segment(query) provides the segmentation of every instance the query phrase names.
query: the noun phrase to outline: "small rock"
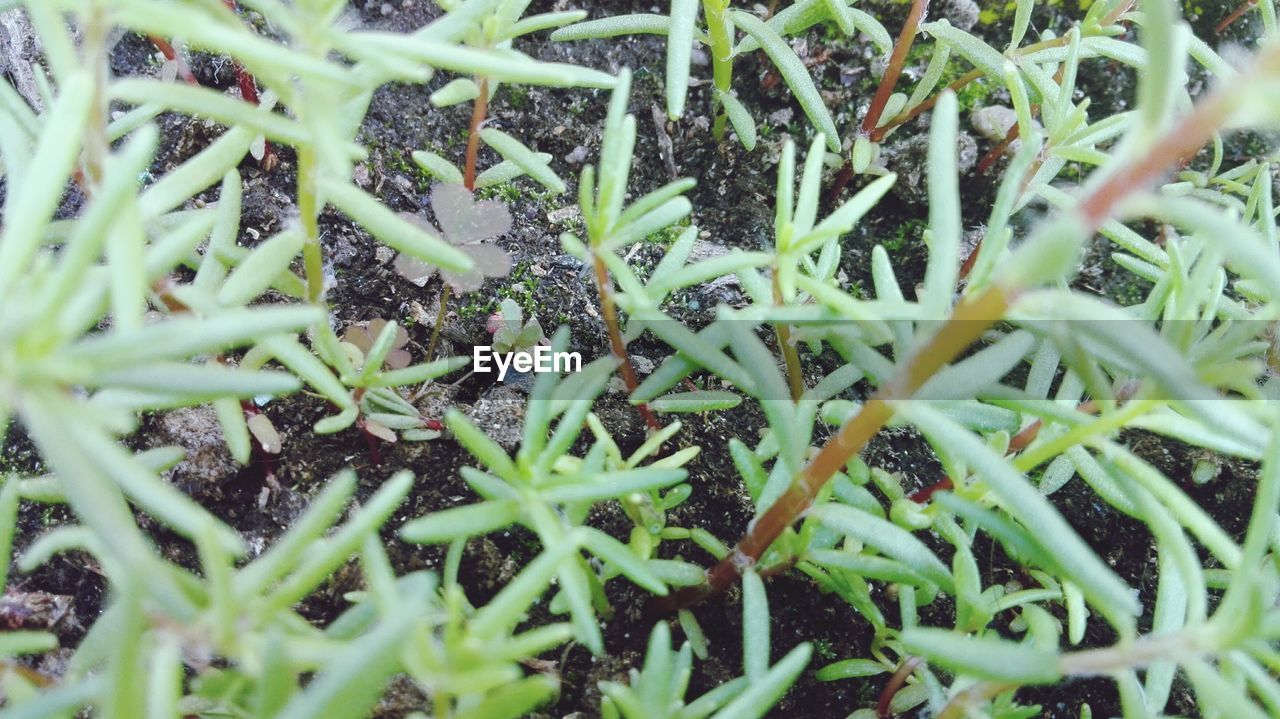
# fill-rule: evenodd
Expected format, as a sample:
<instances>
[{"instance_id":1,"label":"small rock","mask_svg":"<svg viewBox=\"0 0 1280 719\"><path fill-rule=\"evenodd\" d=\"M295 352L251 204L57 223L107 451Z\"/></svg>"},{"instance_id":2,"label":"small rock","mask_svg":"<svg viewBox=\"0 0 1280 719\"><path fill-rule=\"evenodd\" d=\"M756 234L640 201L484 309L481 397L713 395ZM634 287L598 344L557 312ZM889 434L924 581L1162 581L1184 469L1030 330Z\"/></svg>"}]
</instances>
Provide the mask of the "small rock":
<instances>
[{"instance_id":1,"label":"small rock","mask_svg":"<svg viewBox=\"0 0 1280 719\"><path fill-rule=\"evenodd\" d=\"M547 216L548 221L556 225L564 224L571 220L582 218L580 208L576 205L571 205L565 207L550 211Z\"/></svg>"},{"instance_id":2,"label":"small rock","mask_svg":"<svg viewBox=\"0 0 1280 719\"><path fill-rule=\"evenodd\" d=\"M583 262L578 258L568 254L559 254L551 260L551 264L554 268L573 272L577 272L581 270L583 266Z\"/></svg>"},{"instance_id":3,"label":"small rock","mask_svg":"<svg viewBox=\"0 0 1280 719\"><path fill-rule=\"evenodd\" d=\"M968 31L979 21L980 7L974 0L942 0L934 4L932 9L948 20L951 24L961 30Z\"/></svg>"},{"instance_id":4,"label":"small rock","mask_svg":"<svg viewBox=\"0 0 1280 719\"><path fill-rule=\"evenodd\" d=\"M171 478L181 483L199 485L217 483L238 472L239 468L226 446L216 412L208 405L199 407L178 409L163 414L158 421L158 445L177 445L185 451L185 459L170 471Z\"/></svg>"},{"instance_id":5,"label":"small rock","mask_svg":"<svg viewBox=\"0 0 1280 719\"><path fill-rule=\"evenodd\" d=\"M652 373L656 367L656 363L653 360L643 356L632 354L630 358L631 363L635 371L640 374L646 375Z\"/></svg>"},{"instance_id":6,"label":"small rock","mask_svg":"<svg viewBox=\"0 0 1280 719\"><path fill-rule=\"evenodd\" d=\"M371 180L368 165L361 163L356 165L353 171L353 178L358 186L365 188L369 188Z\"/></svg>"},{"instance_id":7,"label":"small rock","mask_svg":"<svg viewBox=\"0 0 1280 719\"><path fill-rule=\"evenodd\" d=\"M397 252L384 245L379 245L375 251L375 259L379 264L384 265L393 260Z\"/></svg>"},{"instance_id":8,"label":"small rock","mask_svg":"<svg viewBox=\"0 0 1280 719\"><path fill-rule=\"evenodd\" d=\"M774 125L785 126L791 122L794 116L794 111L790 108L784 108L771 113L768 117L769 121Z\"/></svg>"},{"instance_id":9,"label":"small rock","mask_svg":"<svg viewBox=\"0 0 1280 719\"><path fill-rule=\"evenodd\" d=\"M568 154L564 156L565 162L576 165L584 162L588 156L588 148L584 145L578 145Z\"/></svg>"},{"instance_id":10,"label":"small rock","mask_svg":"<svg viewBox=\"0 0 1280 719\"><path fill-rule=\"evenodd\" d=\"M729 253L729 249L726 247L717 243L707 241L702 239L699 239L694 242L689 254L687 261L688 264L724 255Z\"/></svg>"},{"instance_id":11,"label":"small rock","mask_svg":"<svg viewBox=\"0 0 1280 719\"><path fill-rule=\"evenodd\" d=\"M518 448L522 440L525 404L526 398L512 386L498 384L489 389L467 412L467 416L492 439L508 451ZM509 383L511 379L510 372L507 377Z\"/></svg>"}]
</instances>

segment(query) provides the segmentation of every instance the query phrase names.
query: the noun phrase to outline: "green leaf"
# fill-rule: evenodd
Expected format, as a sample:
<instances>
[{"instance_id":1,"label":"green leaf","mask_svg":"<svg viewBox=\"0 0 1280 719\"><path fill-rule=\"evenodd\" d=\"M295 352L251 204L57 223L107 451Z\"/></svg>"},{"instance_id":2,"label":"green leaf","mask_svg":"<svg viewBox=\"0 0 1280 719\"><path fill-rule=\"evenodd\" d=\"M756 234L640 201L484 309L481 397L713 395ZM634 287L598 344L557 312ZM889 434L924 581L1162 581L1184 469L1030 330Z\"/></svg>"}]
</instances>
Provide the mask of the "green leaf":
<instances>
[{"instance_id":1,"label":"green leaf","mask_svg":"<svg viewBox=\"0 0 1280 719\"><path fill-rule=\"evenodd\" d=\"M25 176L18 181L11 177L4 210L4 227L0 239L0 296L7 295L12 283L28 270L28 264L37 252L51 215L62 197L62 190L79 155L81 137L85 136L83 129L88 120L93 93L90 73L87 69L67 78L55 105L40 119L45 126Z\"/></svg>"},{"instance_id":2,"label":"green leaf","mask_svg":"<svg viewBox=\"0 0 1280 719\"><path fill-rule=\"evenodd\" d=\"M929 230L925 237L928 254L921 305L927 316L944 317L954 296L960 263L961 217L960 198L956 165L958 118L956 94L948 90L943 92L933 112L930 130L927 167L929 204Z\"/></svg>"},{"instance_id":3,"label":"green leaf","mask_svg":"<svg viewBox=\"0 0 1280 719\"><path fill-rule=\"evenodd\" d=\"M588 16L587 11L583 10L540 13L520 20L514 23L506 33L508 38L513 38L547 29L556 28L583 20Z\"/></svg>"},{"instance_id":4,"label":"green leaf","mask_svg":"<svg viewBox=\"0 0 1280 719\"><path fill-rule=\"evenodd\" d=\"M182 205L187 199L220 181L243 160L258 135L253 129L238 126L228 132L194 156L150 186L139 198L138 210L143 220L155 219Z\"/></svg>"},{"instance_id":5,"label":"green leaf","mask_svg":"<svg viewBox=\"0 0 1280 719\"><path fill-rule=\"evenodd\" d=\"M770 657L770 617L767 598L763 581L755 571L747 571L742 576L743 606L743 662L744 674L750 682L763 679L768 672Z\"/></svg>"},{"instance_id":6,"label":"green leaf","mask_svg":"<svg viewBox=\"0 0 1280 719\"><path fill-rule=\"evenodd\" d=\"M492 128L480 129L480 138L505 159L515 164L537 182L555 194L562 194L567 189L563 181L550 169L549 165L518 140L506 133Z\"/></svg>"},{"instance_id":7,"label":"green leaf","mask_svg":"<svg viewBox=\"0 0 1280 719\"><path fill-rule=\"evenodd\" d=\"M670 119L675 120L683 115L687 95L691 58L698 8L698 0L671 0L669 32L667 43L666 70L666 98L667 112Z\"/></svg>"},{"instance_id":8,"label":"green leaf","mask_svg":"<svg viewBox=\"0 0 1280 719\"><path fill-rule=\"evenodd\" d=\"M299 123L279 114L202 86L137 78L121 78L110 85L111 94L116 100L135 105L155 103L173 111L214 120L229 127L243 126L274 141L297 146L311 142L310 133Z\"/></svg>"},{"instance_id":9,"label":"green leaf","mask_svg":"<svg viewBox=\"0 0 1280 719\"><path fill-rule=\"evenodd\" d=\"M648 405L653 411L663 413L695 413L731 409L741 404L742 396L726 391L705 391L699 390L666 395L650 401Z\"/></svg>"},{"instance_id":10,"label":"green leaf","mask_svg":"<svg viewBox=\"0 0 1280 719\"><path fill-rule=\"evenodd\" d=\"M546 590L564 562L571 557L576 556L585 537L581 531L571 531L560 542L547 547L492 599L476 611L471 620L471 634L479 640L491 639L518 623L529 606Z\"/></svg>"},{"instance_id":11,"label":"green leaf","mask_svg":"<svg viewBox=\"0 0 1280 719\"><path fill-rule=\"evenodd\" d=\"M245 310L223 310L210 317L177 316L130 331L109 331L103 334L89 336L70 347L64 357L91 361L100 367L127 367L161 359L179 359L217 352L247 344L259 336L303 329L324 319L324 312L318 307L267 305Z\"/></svg>"},{"instance_id":12,"label":"green leaf","mask_svg":"<svg viewBox=\"0 0 1280 719\"><path fill-rule=\"evenodd\" d=\"M950 593L954 593L954 586L949 568L922 542L910 533L886 520L850 506L825 504L813 508L809 514L823 524L863 543L900 562L912 571L927 579Z\"/></svg>"},{"instance_id":13,"label":"green leaf","mask_svg":"<svg viewBox=\"0 0 1280 719\"><path fill-rule=\"evenodd\" d=\"M542 497L546 500L552 502L600 501L623 496L632 492L641 492L666 487L684 480L688 476L684 469L671 469L652 467L642 468L581 476L579 483L564 484L550 488L542 492Z\"/></svg>"},{"instance_id":14,"label":"green leaf","mask_svg":"<svg viewBox=\"0 0 1280 719\"><path fill-rule=\"evenodd\" d=\"M433 93L430 97L431 104L439 109L474 100L479 94L479 87L474 80L467 78L457 78ZM462 184L460 179L457 184Z\"/></svg>"},{"instance_id":15,"label":"green leaf","mask_svg":"<svg viewBox=\"0 0 1280 719\"><path fill-rule=\"evenodd\" d=\"M642 559L633 552L631 548L609 535L594 528L586 527L585 548L603 560L611 564L622 574L642 588L658 596L666 596L669 591L658 576L652 572Z\"/></svg>"},{"instance_id":16,"label":"green leaf","mask_svg":"<svg viewBox=\"0 0 1280 719\"><path fill-rule=\"evenodd\" d=\"M558 29L550 36L553 41L567 41L589 39L599 39L623 35L642 34L667 35L671 26L671 18L666 15L656 14L629 14L598 19L579 23Z\"/></svg>"},{"instance_id":17,"label":"green leaf","mask_svg":"<svg viewBox=\"0 0 1280 719\"><path fill-rule=\"evenodd\" d=\"M520 480L520 473L505 451L457 409L450 409L445 416L445 424L454 435L455 439L474 456L482 462L496 474L509 481L516 482Z\"/></svg>"},{"instance_id":18,"label":"green leaf","mask_svg":"<svg viewBox=\"0 0 1280 719\"><path fill-rule=\"evenodd\" d=\"M907 651L924 656L931 662L961 674L996 681L1007 681L1020 684L1042 684L1055 682L1061 678L1058 654L1026 645L993 638L972 638L951 631L929 628L913 628L902 632L902 642Z\"/></svg>"},{"instance_id":19,"label":"green leaf","mask_svg":"<svg viewBox=\"0 0 1280 719\"><path fill-rule=\"evenodd\" d=\"M400 537L405 541L423 544L442 543L490 533L518 523L524 512L517 500L497 500L468 505L437 511L410 521L399 530Z\"/></svg>"},{"instance_id":20,"label":"green leaf","mask_svg":"<svg viewBox=\"0 0 1280 719\"><path fill-rule=\"evenodd\" d=\"M732 94L715 89L716 100L721 104L743 147L749 152L755 148L757 141L757 130L755 122L746 107Z\"/></svg>"},{"instance_id":21,"label":"green leaf","mask_svg":"<svg viewBox=\"0 0 1280 719\"><path fill-rule=\"evenodd\" d=\"M815 678L820 681L833 681L852 678L875 676L887 672L887 668L880 662L869 659L847 659L830 664L818 670L815 674Z\"/></svg>"},{"instance_id":22,"label":"green leaf","mask_svg":"<svg viewBox=\"0 0 1280 719\"><path fill-rule=\"evenodd\" d=\"M237 267L226 280L217 295L218 302L225 306L239 306L253 301L274 284L280 275L289 271L289 267L302 248L305 239L301 231L286 231L267 240L253 250Z\"/></svg>"},{"instance_id":23,"label":"green leaf","mask_svg":"<svg viewBox=\"0 0 1280 719\"><path fill-rule=\"evenodd\" d=\"M1131 630L1140 606L1131 589L1079 536L1058 511L1027 479L980 439L941 414L918 401L899 404L899 411L939 446L946 447L953 457L964 462L985 481L1011 514L1025 526L1037 528L1040 537L1053 537L1052 553L1063 570L1106 615L1122 634Z\"/></svg>"},{"instance_id":24,"label":"green leaf","mask_svg":"<svg viewBox=\"0 0 1280 719\"><path fill-rule=\"evenodd\" d=\"M472 706L453 715L457 719L515 719L526 716L534 709L548 701L559 690L559 683L554 677L542 675L534 675L500 687L486 695L483 699Z\"/></svg>"},{"instance_id":25,"label":"green leaf","mask_svg":"<svg viewBox=\"0 0 1280 719\"><path fill-rule=\"evenodd\" d=\"M714 715L716 719L759 719L778 701L795 682L808 663L812 652L812 646L806 642L797 646L757 681L749 683L746 689L722 710Z\"/></svg>"},{"instance_id":26,"label":"green leaf","mask_svg":"<svg viewBox=\"0 0 1280 719\"><path fill-rule=\"evenodd\" d=\"M753 15L740 10L729 10L728 15L732 22L755 39L770 58L784 80L793 92L813 124L826 135L828 148L833 152L840 152L840 137L833 120L805 65L786 42L770 27Z\"/></svg>"},{"instance_id":27,"label":"green leaf","mask_svg":"<svg viewBox=\"0 0 1280 719\"><path fill-rule=\"evenodd\" d=\"M346 41L351 44L434 67L464 74L482 76L505 83L541 85L555 87L586 87L608 89L614 86L615 78L603 72L568 64L540 62L514 50L478 49L449 43L426 40L412 36L367 32L353 32L345 35Z\"/></svg>"},{"instance_id":28,"label":"green leaf","mask_svg":"<svg viewBox=\"0 0 1280 719\"><path fill-rule=\"evenodd\" d=\"M452 184L463 184L464 180L462 173L457 167L441 156L433 152L425 151L416 151L412 153L412 158L419 167L430 176L442 182Z\"/></svg>"},{"instance_id":29,"label":"green leaf","mask_svg":"<svg viewBox=\"0 0 1280 719\"><path fill-rule=\"evenodd\" d=\"M426 611L425 602L428 587L427 576L418 575L393 610L381 619L375 628L363 636L346 644L307 685L306 689L291 700L279 715L279 719L305 719L322 715L339 719L354 719L365 716L377 702L386 683L396 671L402 668L399 648L415 635L413 629Z\"/></svg>"}]
</instances>

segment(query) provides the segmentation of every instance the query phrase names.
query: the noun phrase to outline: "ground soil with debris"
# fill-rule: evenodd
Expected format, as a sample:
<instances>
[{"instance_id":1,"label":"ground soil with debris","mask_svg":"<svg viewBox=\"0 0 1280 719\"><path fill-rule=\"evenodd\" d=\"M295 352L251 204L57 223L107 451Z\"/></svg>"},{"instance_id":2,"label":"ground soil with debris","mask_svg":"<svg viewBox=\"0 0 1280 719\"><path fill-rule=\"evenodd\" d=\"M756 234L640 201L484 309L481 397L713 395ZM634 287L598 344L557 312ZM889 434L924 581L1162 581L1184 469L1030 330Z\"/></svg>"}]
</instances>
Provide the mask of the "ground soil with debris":
<instances>
[{"instance_id":1,"label":"ground soil with debris","mask_svg":"<svg viewBox=\"0 0 1280 719\"><path fill-rule=\"evenodd\" d=\"M329 476L348 466L358 471L362 499L395 471L407 467L418 477L413 493L385 530L389 554L399 573L441 566L442 550L401 543L393 533L406 519L476 500L457 472L472 459L450 439L381 446L375 454L357 429L327 436L313 434L311 424L330 411L324 402L304 394L271 402L262 408L282 434L283 451L271 466L238 467L223 448L212 411L195 409L150 416L130 442L141 448L176 443L190 453L170 479L244 534L254 551L267 546L292 523ZM539 59L580 64L612 72L628 66L635 71L631 107L640 128L631 188L634 197L682 175L699 181L690 195L705 252L769 247L777 155L784 137L806 148L812 132L798 104L757 54L740 58L735 67L738 95L761 123L759 147L749 154L732 141L717 143L709 132L710 72L705 56L696 57L688 114L668 123L661 111L665 39L651 36L556 44L538 36L521 41L520 49ZM591 359L608 351L593 285L580 262L562 250L558 235L581 226L573 207L577 172L598 155L607 92L501 87L491 105L489 126L513 132L537 151L549 153L571 191L553 198L522 179L506 194L515 228L498 241L514 258L513 272L452 303L444 324L443 348L467 356L474 345L490 343L484 322L502 298L512 298L547 329L568 325L574 349ZM816 644L809 669L770 716L841 717L874 704L885 677L818 683L813 671L838 659L867 656L872 630L851 607L798 574L785 574L769 580L774 660L802 641ZM396 211L425 211L431 186L408 158L425 148L460 161L470 106L435 109L427 97L451 78L442 74L425 86L389 85L376 94L361 134L370 156L357 170L357 181ZM415 358L420 360L438 309L439 281L420 288L395 273L388 252L331 209L321 217L333 313L339 326L382 318L405 322ZM842 268L852 288L870 287L869 254L877 242L888 249L905 292L924 276L923 143L928 114L891 136L884 153L904 181L844 241ZM726 451L731 437L753 444L765 422L756 408L745 407L686 419L676 443L704 448L688 469L694 495L671 516L670 525L703 528L727 542L735 541L751 519L751 506ZM538 668L559 677L562 692L538 717L597 717L600 680L622 680L641 660L652 621L642 616L643 594L621 581L609 584L613 615L604 619L606 655L599 657L572 643L544 657ZM51 628L71 647L100 613L106 587L90 557L70 552L28 575L16 574L0 606L0 627ZM1081 482L1073 480L1054 499L1078 532L1150 601L1154 594L1155 554L1145 528L1106 508ZM849 40L819 26L796 42L842 130L853 128L877 81L876 54L864 39ZM1255 467L1228 461L1210 484L1192 485L1193 452L1142 432L1124 435L1134 449L1179 482L1231 532L1241 533L1251 505ZM519 389L474 377L439 386L423 402L427 413L458 406L509 449L518 441L524 396ZM268 174L246 159L241 243L249 247L291 222L296 164L289 148L281 148L281 165ZM539 550L532 536L512 530L476 539L467 546L460 577L473 604L483 604ZM711 642L711 657L695 663L690 698L740 673L740 602L734 593L693 610ZM870 464L901 473L908 491L938 481L942 469L918 434L902 430L882 433L864 455ZM1083 680L1019 693L1020 702L1041 704L1046 717L1076 717L1086 701L1098 717L1117 710L1116 692L1107 680ZM439 14L428 0L352 1L353 19L371 28L411 32ZM1123 108L1133 95L1133 77L1115 64L1091 60L1079 79L1095 117ZM152 173L161 175L214 140L222 129L188 117L164 116L162 149ZM1080 285L1127 303L1148 289L1109 261L1110 247L1100 238L1081 274ZM732 283L715 283L674 296L670 314L694 326L710 321L718 304L745 301ZM971 130L962 153L963 207L990 207L998 172L978 173L974 160L992 145ZM324 624L344 609L343 593L359 587L359 571L350 566L304 603L304 616ZM645 427L618 392L602 398L596 410L626 451L642 442ZM116 74L154 74L158 69L152 45L143 37L121 36L111 63ZM17 554L46 528L75 519L63 509L23 505ZM974 547L987 573L984 584L1020 581L1023 572L992 543ZM0 470L41 471L40 461L17 428L3 447ZM192 69L204 84L229 89L236 81L227 59L196 54ZM380 707L381 716L400 716L425 704L410 682L396 682ZM194 565L189 544L140 517L167 556ZM1038 7L1032 28L1063 31L1077 8ZM664 2L597 2L592 17L634 12L664 12ZM896 35L908 6L875 0L863 6ZM601 506L590 523L623 538L631 525L617 506ZM642 374L669 353L662 344L643 336L631 349ZM1187 10L1202 38L1235 3ZM651 268L662 257L662 244L643 243L624 251L633 266ZM967 0L954 0L933 10L959 24L977 9ZM813 381L837 364L835 356L805 357ZM924 621L950 622L952 607L940 600L924 610ZM1001 47L1007 23L974 26ZM1171 710L1194 715L1191 697L1176 691ZM877 598L892 625L898 604L880 588ZM534 1L531 12L593 3ZM1009 103L999 90L979 87L985 103ZM1257 35L1248 18L1230 30L1239 39ZM706 564L711 557L686 546L685 559ZM1098 630L1085 643L1101 646L1114 638ZM925 54L908 67L909 78L924 70ZM985 219L980 211L965 216L972 229ZM481 169L498 160L484 150ZM43 661L65 661L65 650ZM74 197L62 212L76 212ZM846 193L865 182L855 177Z\"/></svg>"}]
</instances>

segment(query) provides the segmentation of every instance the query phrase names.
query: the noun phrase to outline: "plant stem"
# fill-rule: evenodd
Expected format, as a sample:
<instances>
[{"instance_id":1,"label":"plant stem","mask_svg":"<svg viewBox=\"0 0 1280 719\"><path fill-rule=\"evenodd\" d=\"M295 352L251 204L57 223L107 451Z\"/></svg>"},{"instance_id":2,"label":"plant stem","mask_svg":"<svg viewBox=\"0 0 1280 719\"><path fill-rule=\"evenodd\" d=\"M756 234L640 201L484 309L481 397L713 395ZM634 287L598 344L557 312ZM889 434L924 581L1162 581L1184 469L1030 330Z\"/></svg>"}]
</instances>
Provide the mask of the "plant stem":
<instances>
[{"instance_id":1,"label":"plant stem","mask_svg":"<svg viewBox=\"0 0 1280 719\"><path fill-rule=\"evenodd\" d=\"M892 381L884 386L822 448L780 498L754 521L731 555L708 571L706 584L685 589L652 604L657 612L683 608L729 588L742 569L756 563L771 544L807 509L823 485L852 458L893 416L892 403L908 398L932 376L1002 317L1020 289L993 284L979 295L967 298L956 307L948 321L910 360ZM1088 237L1112 215L1120 201L1147 188L1168 167L1193 154L1227 121L1242 95L1261 77L1280 75L1280 48L1271 46L1261 51L1253 67L1205 100L1166 133L1152 142L1142 157L1112 173L1082 199L1072 213L1080 226L1076 231ZM1036 457L1027 454L1020 462L1032 462Z\"/></svg>"},{"instance_id":2,"label":"plant stem","mask_svg":"<svg viewBox=\"0 0 1280 719\"><path fill-rule=\"evenodd\" d=\"M488 92L488 78L480 77L477 82L479 92L473 103L473 111L469 126L464 169L464 186L470 191L474 191L480 139L478 134L487 114Z\"/></svg>"},{"instance_id":3,"label":"plant stem","mask_svg":"<svg viewBox=\"0 0 1280 719\"><path fill-rule=\"evenodd\" d=\"M884 109L896 86L911 46L918 32L920 24L930 0L913 0L911 8L898 38L895 43L885 72L864 118L861 130L863 135L871 135L876 129Z\"/></svg>"},{"instance_id":4,"label":"plant stem","mask_svg":"<svg viewBox=\"0 0 1280 719\"><path fill-rule=\"evenodd\" d=\"M725 94L730 92L732 81L732 39L729 29L729 24L724 14L730 0L703 0L703 8L710 44L713 73L713 83L718 93ZM717 140L723 140L727 125L727 115L721 103L716 99L713 126L713 137Z\"/></svg>"},{"instance_id":5,"label":"plant stem","mask_svg":"<svg viewBox=\"0 0 1280 719\"><path fill-rule=\"evenodd\" d=\"M932 108L940 96L940 91L919 104L905 110L870 132L870 139L874 142L879 142L891 130L911 120ZM1040 41L1017 49L1009 54L1011 58L1018 58L1041 50L1066 46L1071 42L1068 35ZM1097 28L1105 28L1111 26L1126 12L1132 7L1134 0L1130 0L1119 5L1100 21ZM957 91L980 78L984 75L981 70L974 69L949 84L946 89ZM1084 33L1083 37L1092 37L1098 33L1092 31Z\"/></svg>"},{"instance_id":6,"label":"plant stem","mask_svg":"<svg viewBox=\"0 0 1280 719\"><path fill-rule=\"evenodd\" d=\"M1245 0L1238 6L1214 28L1214 35L1221 35L1228 27L1236 22L1247 12L1251 9L1257 6L1258 0Z\"/></svg>"},{"instance_id":7,"label":"plant stem","mask_svg":"<svg viewBox=\"0 0 1280 719\"><path fill-rule=\"evenodd\" d=\"M611 280L603 260L595 255L594 262L595 278L602 312L609 337L612 353L620 362L619 370L629 394L633 393L639 384L625 345L617 318L617 312L613 297ZM661 426L647 404L642 403L637 406L637 410L650 430L659 430Z\"/></svg>"},{"instance_id":8,"label":"plant stem","mask_svg":"<svg viewBox=\"0 0 1280 719\"><path fill-rule=\"evenodd\" d=\"M88 129L84 142L84 161L85 189L91 192L101 183L106 160L110 150L107 133L109 103L106 92L108 81L107 34L109 27L105 12L99 3L93 3L88 10L88 16L85 24L83 46L85 54L94 68L93 96L87 125Z\"/></svg>"},{"instance_id":9,"label":"plant stem","mask_svg":"<svg viewBox=\"0 0 1280 719\"><path fill-rule=\"evenodd\" d=\"M778 344L786 366L789 386L792 402L799 402L805 391L802 368L798 353L791 339L790 327L782 323L778 323L775 327ZM782 306L784 303L778 270L775 266L773 276L773 298L775 305Z\"/></svg>"},{"instance_id":10,"label":"plant stem","mask_svg":"<svg viewBox=\"0 0 1280 719\"><path fill-rule=\"evenodd\" d=\"M870 133L870 139L874 142L879 142L892 129L911 120L929 110L936 104L941 95L941 91L916 105L900 113L880 126ZM974 69L949 84L946 89L954 92L981 78L983 74L981 70Z\"/></svg>"},{"instance_id":11,"label":"plant stem","mask_svg":"<svg viewBox=\"0 0 1280 719\"><path fill-rule=\"evenodd\" d=\"M889 719L893 714L891 707L892 700L905 684L907 680L924 661L920 656L908 656L900 665L884 686L878 699L876 711L877 719Z\"/></svg>"},{"instance_id":12,"label":"plant stem","mask_svg":"<svg viewBox=\"0 0 1280 719\"><path fill-rule=\"evenodd\" d=\"M312 302L320 302L324 290L323 261L318 225L319 203L318 197L319 193L317 170L317 160L315 150L309 146L301 146L298 150L298 168L297 189L299 213L304 235L303 256L308 300Z\"/></svg>"},{"instance_id":13,"label":"plant stem","mask_svg":"<svg viewBox=\"0 0 1280 719\"><path fill-rule=\"evenodd\" d=\"M686 588L653 604L659 612L679 609L726 590L736 579L742 569L757 562L768 548L809 506L823 485L864 447L893 416L893 402L907 399L935 373L971 344L1002 317L1011 304L1011 293L997 284L977 296L967 299L955 308L951 317L929 341L914 355L893 380L883 386L839 432L825 444L781 497L754 521L733 552L709 571L705 585Z\"/></svg>"},{"instance_id":14,"label":"plant stem","mask_svg":"<svg viewBox=\"0 0 1280 719\"><path fill-rule=\"evenodd\" d=\"M153 35L148 35L148 39L167 60L175 63L178 75L186 84L199 85L199 81L194 75L185 61L170 42L161 37Z\"/></svg>"},{"instance_id":15,"label":"plant stem","mask_svg":"<svg viewBox=\"0 0 1280 719\"><path fill-rule=\"evenodd\" d=\"M444 319L446 314L451 293L451 285L445 284L441 292L438 314L428 344L425 355L425 361L429 362L433 360L434 354L441 332Z\"/></svg>"}]
</instances>

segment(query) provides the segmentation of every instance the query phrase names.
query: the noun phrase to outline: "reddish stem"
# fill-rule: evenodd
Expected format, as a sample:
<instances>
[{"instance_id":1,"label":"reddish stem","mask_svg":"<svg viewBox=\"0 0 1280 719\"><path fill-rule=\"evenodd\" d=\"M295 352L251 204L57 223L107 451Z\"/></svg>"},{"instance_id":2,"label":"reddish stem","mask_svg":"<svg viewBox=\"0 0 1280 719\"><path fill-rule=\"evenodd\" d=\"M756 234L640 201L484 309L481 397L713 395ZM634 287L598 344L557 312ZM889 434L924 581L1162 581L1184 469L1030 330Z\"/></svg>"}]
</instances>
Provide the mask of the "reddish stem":
<instances>
[{"instance_id":1,"label":"reddish stem","mask_svg":"<svg viewBox=\"0 0 1280 719\"><path fill-rule=\"evenodd\" d=\"M198 86L199 82L191 71L184 58L180 56L172 45L166 39L153 35L147 35L148 39L165 58L166 60L176 63L178 75L185 83Z\"/></svg>"},{"instance_id":2,"label":"reddish stem","mask_svg":"<svg viewBox=\"0 0 1280 719\"><path fill-rule=\"evenodd\" d=\"M1230 26L1240 19L1246 13L1257 5L1258 0L1246 0L1238 6L1214 28L1215 35L1220 35Z\"/></svg>"},{"instance_id":3,"label":"reddish stem","mask_svg":"<svg viewBox=\"0 0 1280 719\"><path fill-rule=\"evenodd\" d=\"M977 165L977 172L984 175L991 166L1010 146L1019 136L1020 129L1018 124L1014 123L1008 130L1004 138L996 145L989 150Z\"/></svg>"},{"instance_id":4,"label":"reddish stem","mask_svg":"<svg viewBox=\"0 0 1280 719\"><path fill-rule=\"evenodd\" d=\"M742 569L756 563L768 548L810 505L822 486L869 442L893 416L892 401L908 398L936 372L975 340L1004 314L1010 304L1010 297L1002 287L994 286L957 306L952 317L913 357L895 379L883 386L839 432L823 446L783 495L756 520L731 554L708 571L706 585L685 588L670 596L652 602L654 612L670 612L687 606L724 591L733 584Z\"/></svg>"},{"instance_id":5,"label":"reddish stem","mask_svg":"<svg viewBox=\"0 0 1280 719\"><path fill-rule=\"evenodd\" d=\"M248 103L257 106L261 103L255 77L242 66L238 61L233 59L233 66L238 86L243 100ZM263 154L260 162L262 169L270 173L279 163L279 159L270 142L264 139ZM224 5L234 13L238 11L237 0L223 0Z\"/></svg>"},{"instance_id":6,"label":"reddish stem","mask_svg":"<svg viewBox=\"0 0 1280 719\"><path fill-rule=\"evenodd\" d=\"M619 371L629 394L634 393L639 384L622 336L612 292L612 283L603 260L597 256L594 260L595 277L602 311L610 342L612 354L620 361ZM662 427L647 404L642 403L636 406L638 412L650 430L657 430Z\"/></svg>"},{"instance_id":7,"label":"reddish stem","mask_svg":"<svg viewBox=\"0 0 1280 719\"><path fill-rule=\"evenodd\" d=\"M474 191L480 141L479 132L487 114L488 90L488 78L480 78L478 83L479 92L473 103L473 111L469 127L464 170L464 184L467 189Z\"/></svg>"},{"instance_id":8,"label":"reddish stem","mask_svg":"<svg viewBox=\"0 0 1280 719\"><path fill-rule=\"evenodd\" d=\"M929 0L913 0L911 8L898 38L894 45L885 73L869 107L862 125L862 134L871 135L876 129L884 109L897 84L907 56L928 6Z\"/></svg>"},{"instance_id":9,"label":"reddish stem","mask_svg":"<svg viewBox=\"0 0 1280 719\"><path fill-rule=\"evenodd\" d=\"M870 133L870 140L877 143L892 129L911 120L929 110L935 105L941 96L942 91L928 98L917 105L901 113ZM945 88L954 92L959 90L982 77L982 71L975 69L955 80Z\"/></svg>"},{"instance_id":10,"label":"reddish stem","mask_svg":"<svg viewBox=\"0 0 1280 719\"><path fill-rule=\"evenodd\" d=\"M891 707L892 700L905 684L907 680L918 667L924 662L920 656L910 656L901 663L899 667L886 683L879 697L876 710L878 719L889 719L893 714Z\"/></svg>"}]
</instances>

